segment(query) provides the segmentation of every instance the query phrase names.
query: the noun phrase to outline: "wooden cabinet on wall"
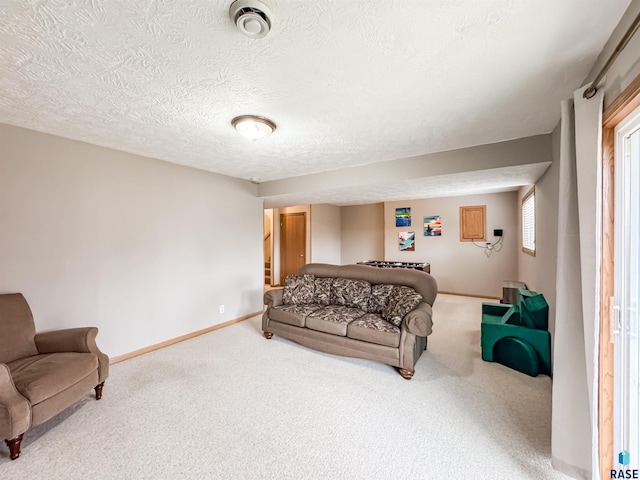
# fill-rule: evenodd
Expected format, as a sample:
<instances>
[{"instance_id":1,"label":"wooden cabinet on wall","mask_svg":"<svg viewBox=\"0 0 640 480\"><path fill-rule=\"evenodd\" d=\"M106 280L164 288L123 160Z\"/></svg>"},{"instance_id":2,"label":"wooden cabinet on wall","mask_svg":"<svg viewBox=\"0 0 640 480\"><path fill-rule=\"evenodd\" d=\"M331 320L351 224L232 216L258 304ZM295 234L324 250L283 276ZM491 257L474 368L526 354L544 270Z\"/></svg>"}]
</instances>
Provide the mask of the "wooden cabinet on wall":
<instances>
[{"instance_id":1,"label":"wooden cabinet on wall","mask_svg":"<svg viewBox=\"0 0 640 480\"><path fill-rule=\"evenodd\" d=\"M485 204L480 206L460 206L460 241L486 241L486 208Z\"/></svg>"}]
</instances>

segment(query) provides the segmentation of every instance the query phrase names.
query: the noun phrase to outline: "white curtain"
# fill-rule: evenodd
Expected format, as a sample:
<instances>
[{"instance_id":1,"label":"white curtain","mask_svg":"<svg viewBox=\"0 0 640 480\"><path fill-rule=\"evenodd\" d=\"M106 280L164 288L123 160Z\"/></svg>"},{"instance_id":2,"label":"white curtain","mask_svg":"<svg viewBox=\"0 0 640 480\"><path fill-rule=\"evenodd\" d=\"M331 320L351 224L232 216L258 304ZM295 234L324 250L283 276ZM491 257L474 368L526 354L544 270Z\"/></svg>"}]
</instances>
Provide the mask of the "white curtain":
<instances>
[{"instance_id":1,"label":"white curtain","mask_svg":"<svg viewBox=\"0 0 640 480\"><path fill-rule=\"evenodd\" d=\"M597 375L597 356L598 322L596 318L599 308L599 254L600 206L597 195L600 190L601 142L601 128L603 96L600 90L591 100L582 98L584 87L574 92L574 99L562 102L559 180L558 242L556 282L556 321L554 341L554 366L552 416L552 461L555 468L575 478L590 479L599 477L595 444L597 438Z\"/></svg>"}]
</instances>

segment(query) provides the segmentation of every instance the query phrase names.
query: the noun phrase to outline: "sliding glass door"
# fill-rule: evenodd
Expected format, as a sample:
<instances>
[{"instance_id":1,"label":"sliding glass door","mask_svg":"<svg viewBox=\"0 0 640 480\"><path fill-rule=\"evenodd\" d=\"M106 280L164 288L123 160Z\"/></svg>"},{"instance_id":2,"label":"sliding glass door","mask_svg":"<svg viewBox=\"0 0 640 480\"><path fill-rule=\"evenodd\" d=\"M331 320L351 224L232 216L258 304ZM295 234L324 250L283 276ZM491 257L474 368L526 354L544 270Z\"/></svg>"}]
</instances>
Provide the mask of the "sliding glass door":
<instances>
[{"instance_id":1,"label":"sliding glass door","mask_svg":"<svg viewBox=\"0 0 640 480\"><path fill-rule=\"evenodd\" d=\"M614 449L615 455L614 464L621 468L637 468L640 463L640 426L639 409L640 387L639 380L640 362L639 358L638 313L640 290L639 274L640 264L640 108L638 108L615 128L615 184L614 299L611 325L614 343Z\"/></svg>"}]
</instances>

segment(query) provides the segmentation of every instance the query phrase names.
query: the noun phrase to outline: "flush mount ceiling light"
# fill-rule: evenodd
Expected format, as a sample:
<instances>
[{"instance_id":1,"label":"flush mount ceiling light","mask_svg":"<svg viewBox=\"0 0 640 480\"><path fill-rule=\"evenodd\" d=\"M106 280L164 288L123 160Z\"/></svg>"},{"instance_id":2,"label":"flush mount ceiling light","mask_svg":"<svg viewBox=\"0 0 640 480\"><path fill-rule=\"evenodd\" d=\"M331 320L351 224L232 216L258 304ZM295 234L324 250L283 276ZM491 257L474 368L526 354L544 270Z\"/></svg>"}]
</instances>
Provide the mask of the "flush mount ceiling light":
<instances>
[{"instance_id":1,"label":"flush mount ceiling light","mask_svg":"<svg viewBox=\"0 0 640 480\"><path fill-rule=\"evenodd\" d=\"M240 31L246 36L250 38L256 39L265 37L269 33L271 26L271 21L272 13L267 6L258 0L237 0L230 5L229 14L232 20Z\"/></svg>"},{"instance_id":2,"label":"flush mount ceiling light","mask_svg":"<svg viewBox=\"0 0 640 480\"><path fill-rule=\"evenodd\" d=\"M264 117L253 115L242 115L232 119L231 123L236 130L243 136L253 141L264 138L271 134L276 128L276 126L274 122Z\"/></svg>"}]
</instances>

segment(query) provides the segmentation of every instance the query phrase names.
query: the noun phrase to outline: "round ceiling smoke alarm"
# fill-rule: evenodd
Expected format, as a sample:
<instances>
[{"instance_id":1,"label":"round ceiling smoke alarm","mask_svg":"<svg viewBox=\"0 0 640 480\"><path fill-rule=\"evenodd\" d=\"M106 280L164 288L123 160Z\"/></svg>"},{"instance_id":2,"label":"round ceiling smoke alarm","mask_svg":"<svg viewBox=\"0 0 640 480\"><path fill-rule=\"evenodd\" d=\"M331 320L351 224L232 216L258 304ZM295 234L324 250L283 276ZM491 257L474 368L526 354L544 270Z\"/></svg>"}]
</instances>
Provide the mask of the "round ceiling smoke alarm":
<instances>
[{"instance_id":1,"label":"round ceiling smoke alarm","mask_svg":"<svg viewBox=\"0 0 640 480\"><path fill-rule=\"evenodd\" d=\"M261 2L257 0L237 0L231 4L229 11L230 17L240 31L246 36L250 38L256 39L265 37L269 33L271 26L271 22L272 12Z\"/></svg>"}]
</instances>

